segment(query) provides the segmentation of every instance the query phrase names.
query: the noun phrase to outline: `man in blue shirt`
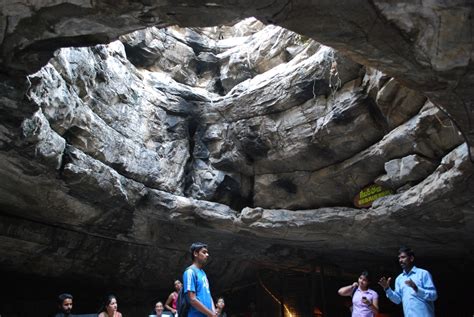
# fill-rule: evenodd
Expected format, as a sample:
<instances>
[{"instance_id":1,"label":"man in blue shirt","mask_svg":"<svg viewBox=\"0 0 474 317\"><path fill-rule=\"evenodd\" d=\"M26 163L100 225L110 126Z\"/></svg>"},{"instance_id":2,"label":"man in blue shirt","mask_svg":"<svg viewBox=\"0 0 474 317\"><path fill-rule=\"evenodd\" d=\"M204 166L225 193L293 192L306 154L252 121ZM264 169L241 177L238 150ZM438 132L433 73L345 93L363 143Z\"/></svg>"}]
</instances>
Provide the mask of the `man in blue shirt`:
<instances>
[{"instance_id":1,"label":"man in blue shirt","mask_svg":"<svg viewBox=\"0 0 474 317\"><path fill-rule=\"evenodd\" d=\"M437 292L429 272L414 266L414 260L415 256L413 251L403 246L399 251L398 259L403 271L395 280L395 290L390 289L390 284L391 278L381 277L379 283L384 289L388 298L396 304L403 303L404 317L434 317L434 302L437 298Z\"/></svg>"},{"instance_id":2,"label":"man in blue shirt","mask_svg":"<svg viewBox=\"0 0 474 317\"><path fill-rule=\"evenodd\" d=\"M193 264L187 268L183 275L183 282L184 292L188 298L189 302L191 306L188 313L188 317L216 317L217 313L215 309L210 290L209 282L205 273L202 269L207 262L209 254L206 244L198 242L191 244L190 251Z\"/></svg>"}]
</instances>

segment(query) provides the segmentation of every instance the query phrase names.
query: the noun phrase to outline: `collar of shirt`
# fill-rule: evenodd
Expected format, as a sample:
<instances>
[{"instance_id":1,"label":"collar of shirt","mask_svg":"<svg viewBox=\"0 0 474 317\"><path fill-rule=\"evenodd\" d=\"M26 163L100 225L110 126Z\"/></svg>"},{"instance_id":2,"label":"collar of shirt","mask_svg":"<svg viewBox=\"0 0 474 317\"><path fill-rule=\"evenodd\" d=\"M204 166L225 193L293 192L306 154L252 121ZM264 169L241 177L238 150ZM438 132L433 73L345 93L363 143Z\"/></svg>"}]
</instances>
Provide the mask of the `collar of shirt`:
<instances>
[{"instance_id":1,"label":"collar of shirt","mask_svg":"<svg viewBox=\"0 0 474 317\"><path fill-rule=\"evenodd\" d=\"M363 290L359 287L355 290L357 291L365 293L369 291L369 289L365 290Z\"/></svg>"},{"instance_id":2,"label":"collar of shirt","mask_svg":"<svg viewBox=\"0 0 474 317\"><path fill-rule=\"evenodd\" d=\"M402 275L407 276L408 276L412 274L416 274L417 268L416 266L413 266L411 270L407 273L403 270Z\"/></svg>"}]
</instances>

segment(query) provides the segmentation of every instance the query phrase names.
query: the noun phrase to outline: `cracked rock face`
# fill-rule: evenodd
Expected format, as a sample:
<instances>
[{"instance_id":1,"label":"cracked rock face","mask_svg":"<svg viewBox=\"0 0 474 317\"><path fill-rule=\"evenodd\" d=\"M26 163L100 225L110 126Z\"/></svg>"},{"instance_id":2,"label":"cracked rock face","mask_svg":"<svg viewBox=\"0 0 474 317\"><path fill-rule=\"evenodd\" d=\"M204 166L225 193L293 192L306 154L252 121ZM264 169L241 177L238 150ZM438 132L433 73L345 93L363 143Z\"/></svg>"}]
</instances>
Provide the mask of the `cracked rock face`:
<instances>
[{"instance_id":1,"label":"cracked rock face","mask_svg":"<svg viewBox=\"0 0 474 317\"><path fill-rule=\"evenodd\" d=\"M259 267L271 266L307 268L320 258L347 268L361 251L386 259L402 242L418 249L421 255L441 256L440 245L449 256L473 258L473 167L470 157L472 93L468 88L474 79L468 57L472 43L466 39L466 8L460 3L457 10L440 3L387 5L382 0L355 6L341 0L341 13L336 17L326 0L316 6L303 1L294 3L291 10L277 0L262 9L241 0L234 6L218 1L212 15L199 5L191 12L186 3L172 8L163 4L74 2L30 5L17 1L2 6L2 71L0 114L0 195L1 269L51 276L68 274L87 279L122 277L121 283L152 288L163 287L156 281L173 279L188 262L186 249L193 240L209 241L214 258L209 269L218 278L216 288L250 278ZM356 209L351 203L362 188L375 182L392 189L395 194L377 199L370 209ZM251 15L261 17L219 27L198 28L202 25L215 25ZM450 29L434 20L440 17L457 32L457 43L449 42ZM178 21L182 27L136 29ZM437 35L423 31L422 22L430 20ZM299 31L300 35L275 25L265 25L269 21ZM59 46L82 46L88 43L94 46L55 49ZM109 10L110 19L97 12Z\"/></svg>"}]
</instances>

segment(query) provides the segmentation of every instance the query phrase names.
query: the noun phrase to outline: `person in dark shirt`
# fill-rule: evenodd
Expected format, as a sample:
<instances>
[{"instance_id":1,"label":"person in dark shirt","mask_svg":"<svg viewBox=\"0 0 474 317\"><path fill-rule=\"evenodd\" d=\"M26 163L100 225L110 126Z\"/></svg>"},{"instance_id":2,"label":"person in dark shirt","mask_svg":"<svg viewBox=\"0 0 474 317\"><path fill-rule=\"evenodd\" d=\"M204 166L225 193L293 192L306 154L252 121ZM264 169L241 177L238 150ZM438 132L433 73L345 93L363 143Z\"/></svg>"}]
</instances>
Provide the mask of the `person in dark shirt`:
<instances>
[{"instance_id":1,"label":"person in dark shirt","mask_svg":"<svg viewBox=\"0 0 474 317\"><path fill-rule=\"evenodd\" d=\"M74 316L71 313L73 306L73 298L72 294L64 293L59 295L57 300L58 304L59 312L54 315L54 317L70 317Z\"/></svg>"}]
</instances>

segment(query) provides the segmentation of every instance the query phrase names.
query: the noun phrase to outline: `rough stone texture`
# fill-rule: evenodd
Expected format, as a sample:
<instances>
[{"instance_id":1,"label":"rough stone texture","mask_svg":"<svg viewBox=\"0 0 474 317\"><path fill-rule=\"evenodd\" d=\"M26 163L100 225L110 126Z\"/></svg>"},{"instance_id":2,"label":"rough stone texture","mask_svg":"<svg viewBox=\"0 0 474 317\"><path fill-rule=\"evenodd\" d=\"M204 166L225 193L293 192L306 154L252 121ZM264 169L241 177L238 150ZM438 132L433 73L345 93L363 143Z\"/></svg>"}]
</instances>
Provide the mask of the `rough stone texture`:
<instances>
[{"instance_id":1,"label":"rough stone texture","mask_svg":"<svg viewBox=\"0 0 474 317\"><path fill-rule=\"evenodd\" d=\"M184 114L167 115L167 110L186 102L178 96L174 102L167 98L163 92L151 90L141 82L142 76L133 68L125 57L123 46L118 42L107 47L99 46L89 49L81 48L60 50L53 62L28 79L33 83L27 95L43 112L55 131L77 148L113 167L128 177L142 182L148 186L167 190L176 193L182 193L184 167L188 157L188 130L183 118ZM173 157L173 160L163 160L164 157Z\"/></svg>"},{"instance_id":2,"label":"rough stone texture","mask_svg":"<svg viewBox=\"0 0 474 317\"><path fill-rule=\"evenodd\" d=\"M216 56L221 60L220 75L224 91L227 92L239 83L254 76L265 72L292 59L298 52L304 49L302 45L302 37L299 35L275 26L267 26L266 28L257 33L246 42L236 46Z\"/></svg>"},{"instance_id":3,"label":"rough stone texture","mask_svg":"<svg viewBox=\"0 0 474 317\"><path fill-rule=\"evenodd\" d=\"M62 164L62 157L66 144L65 140L50 128L49 123L40 110L30 118L25 119L22 124L22 138L24 143L25 149L30 152L30 156L37 159L44 164L56 169L60 168Z\"/></svg>"},{"instance_id":4,"label":"rough stone texture","mask_svg":"<svg viewBox=\"0 0 474 317\"><path fill-rule=\"evenodd\" d=\"M349 158L339 163L312 170L296 170L291 172L255 175L255 205L270 208L274 206L291 209L344 205L349 205L354 197L361 188L373 182L378 175L383 171L385 162L395 158L414 153L418 153L434 160L440 159L443 154L462 141L453 126L446 126L436 118L442 115L440 111L431 104L427 104L419 114L387 134L380 141Z\"/></svg>"},{"instance_id":5,"label":"rough stone texture","mask_svg":"<svg viewBox=\"0 0 474 317\"><path fill-rule=\"evenodd\" d=\"M147 30L147 32L137 31L121 37L121 41L124 43L127 57L135 66L145 68L152 71L160 71L168 73L172 78L178 82L193 86L195 86L197 81L196 70L197 72L197 58L192 48L186 43L181 42L180 39L173 36L173 32L166 32L154 27Z\"/></svg>"},{"instance_id":6,"label":"rough stone texture","mask_svg":"<svg viewBox=\"0 0 474 317\"><path fill-rule=\"evenodd\" d=\"M425 178L432 173L437 166L435 162L426 159L416 154L414 154L402 158L389 161L385 163L384 167L387 174L380 177L375 180L375 183L396 189L410 182L416 182Z\"/></svg>"},{"instance_id":7,"label":"rough stone texture","mask_svg":"<svg viewBox=\"0 0 474 317\"><path fill-rule=\"evenodd\" d=\"M258 2L245 0L233 1L220 0L210 3L196 3L192 1L184 1L179 3L140 1L130 3L126 1L116 2L103 1L93 2L80 0L47 2L17 0L2 3L0 29L2 48L1 60L4 70L10 72L36 71L48 61L54 51L61 46L86 45L109 42L121 35L148 26L178 25L183 26L212 26L229 23L246 17L255 16L265 23L276 24L297 32L337 49L362 64L371 66L399 79L410 87L423 92L435 103L445 108L456 121L467 139L472 143L474 132L471 124L473 96L471 88L474 80L471 61L473 52L472 34L474 25L469 22L472 16L472 5L468 2L459 0L452 2L441 1L419 2L403 1L395 5L390 1L384 0L355 2L345 0L313 2L305 0L289 2L283 0Z\"/></svg>"},{"instance_id":8,"label":"rough stone texture","mask_svg":"<svg viewBox=\"0 0 474 317\"><path fill-rule=\"evenodd\" d=\"M405 121L406 119L411 117L416 114L426 100L426 98L418 93L405 87L401 86L399 82L392 78L381 88L376 97L376 102L387 122L389 129L392 129Z\"/></svg>"},{"instance_id":9,"label":"rough stone texture","mask_svg":"<svg viewBox=\"0 0 474 317\"><path fill-rule=\"evenodd\" d=\"M208 240L215 258L208 270L220 277L218 286L246 279L260 266L307 268L320 259L348 267L364 251L379 257L391 256L400 243L410 244L424 254L473 258L473 168L468 147L455 126L471 141L472 84L474 80L471 62L472 46L469 4L438 2L390 5L383 1L368 2L330 1L257 2L234 1L233 6L222 0L209 4L180 3L55 1L50 3L16 1L2 4L0 29L2 75L0 113L0 218L1 268L46 276L74 275L79 278L111 280L120 275L122 284L157 288L160 280L173 278L188 261L185 254L191 240ZM414 176L415 166L403 181L411 184L402 192L377 200L371 209L353 209L350 203L359 190L383 175L386 162L407 157L421 157L437 164ZM214 25L253 15L300 32L303 36L250 20L238 26L207 29L151 28L126 35L108 45L61 49L46 63L58 47L111 42L120 35L148 26L175 23L184 26ZM339 50L313 42L310 37Z\"/></svg>"}]
</instances>

